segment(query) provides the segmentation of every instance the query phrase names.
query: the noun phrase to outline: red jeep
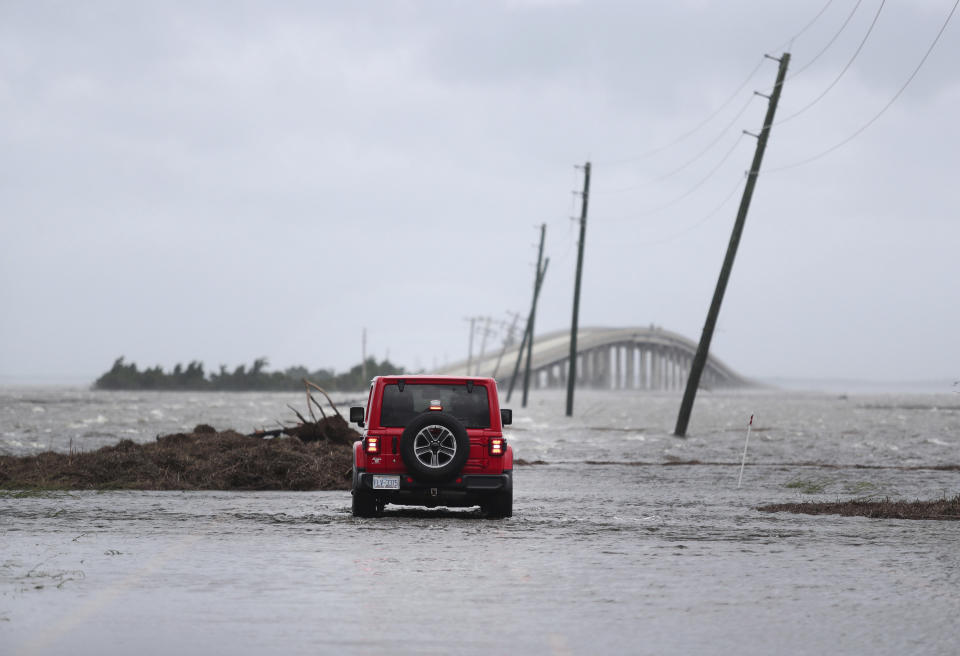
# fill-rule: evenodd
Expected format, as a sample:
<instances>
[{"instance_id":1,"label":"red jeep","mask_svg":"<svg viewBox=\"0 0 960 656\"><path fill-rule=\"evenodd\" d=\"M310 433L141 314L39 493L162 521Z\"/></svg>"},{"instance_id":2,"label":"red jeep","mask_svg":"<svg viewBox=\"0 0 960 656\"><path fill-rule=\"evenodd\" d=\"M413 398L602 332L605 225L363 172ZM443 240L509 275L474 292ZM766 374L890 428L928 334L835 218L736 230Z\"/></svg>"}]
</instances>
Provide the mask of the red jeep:
<instances>
[{"instance_id":1,"label":"red jeep","mask_svg":"<svg viewBox=\"0 0 960 656\"><path fill-rule=\"evenodd\" d=\"M503 436L502 426L512 423L512 411L500 408L496 383L493 378L414 375L378 376L372 382L366 407L350 408L350 419L364 429L362 441L354 442L352 509L354 516L369 517L378 515L387 503L406 505L465 507L479 505L487 516L499 518L512 516L512 478L513 452Z\"/></svg>"}]
</instances>

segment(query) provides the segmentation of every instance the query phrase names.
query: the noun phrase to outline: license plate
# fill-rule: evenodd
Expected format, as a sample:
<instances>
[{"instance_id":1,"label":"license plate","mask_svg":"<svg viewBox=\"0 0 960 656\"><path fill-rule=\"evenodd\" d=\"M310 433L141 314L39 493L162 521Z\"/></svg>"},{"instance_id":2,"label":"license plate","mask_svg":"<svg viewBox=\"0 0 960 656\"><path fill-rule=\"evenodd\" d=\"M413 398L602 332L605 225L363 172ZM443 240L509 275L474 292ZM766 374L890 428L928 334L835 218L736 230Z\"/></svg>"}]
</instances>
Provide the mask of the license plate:
<instances>
[{"instance_id":1,"label":"license plate","mask_svg":"<svg viewBox=\"0 0 960 656\"><path fill-rule=\"evenodd\" d=\"M378 475L374 475L373 478L372 485L373 489L390 490L398 490L400 486L400 476Z\"/></svg>"}]
</instances>

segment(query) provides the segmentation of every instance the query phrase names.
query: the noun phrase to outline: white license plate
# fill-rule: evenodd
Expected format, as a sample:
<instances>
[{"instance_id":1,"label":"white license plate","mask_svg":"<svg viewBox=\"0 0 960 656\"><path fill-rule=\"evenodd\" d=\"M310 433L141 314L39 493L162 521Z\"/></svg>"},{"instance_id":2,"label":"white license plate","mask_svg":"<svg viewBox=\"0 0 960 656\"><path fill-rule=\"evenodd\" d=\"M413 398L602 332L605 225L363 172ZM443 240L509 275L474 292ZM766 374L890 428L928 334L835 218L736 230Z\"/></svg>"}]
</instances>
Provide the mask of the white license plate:
<instances>
[{"instance_id":1,"label":"white license plate","mask_svg":"<svg viewBox=\"0 0 960 656\"><path fill-rule=\"evenodd\" d=\"M372 485L373 489L390 490L398 490L400 487L400 476L378 475L374 475L373 478Z\"/></svg>"}]
</instances>

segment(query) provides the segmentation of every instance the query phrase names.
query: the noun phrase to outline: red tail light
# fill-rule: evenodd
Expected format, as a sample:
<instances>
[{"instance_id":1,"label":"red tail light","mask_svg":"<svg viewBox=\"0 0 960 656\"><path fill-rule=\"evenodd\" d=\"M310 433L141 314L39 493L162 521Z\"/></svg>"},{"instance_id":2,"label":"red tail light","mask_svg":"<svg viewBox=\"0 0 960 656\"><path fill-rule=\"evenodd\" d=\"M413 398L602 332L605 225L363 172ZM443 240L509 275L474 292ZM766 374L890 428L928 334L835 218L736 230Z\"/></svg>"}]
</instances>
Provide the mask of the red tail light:
<instances>
[{"instance_id":1,"label":"red tail light","mask_svg":"<svg viewBox=\"0 0 960 656\"><path fill-rule=\"evenodd\" d=\"M491 456L499 456L503 455L505 444L505 440L499 437L490 438L489 447L489 452Z\"/></svg>"},{"instance_id":2,"label":"red tail light","mask_svg":"<svg viewBox=\"0 0 960 656\"><path fill-rule=\"evenodd\" d=\"M379 452L380 448L380 438L376 436L368 436L367 439L366 452L375 454Z\"/></svg>"}]
</instances>

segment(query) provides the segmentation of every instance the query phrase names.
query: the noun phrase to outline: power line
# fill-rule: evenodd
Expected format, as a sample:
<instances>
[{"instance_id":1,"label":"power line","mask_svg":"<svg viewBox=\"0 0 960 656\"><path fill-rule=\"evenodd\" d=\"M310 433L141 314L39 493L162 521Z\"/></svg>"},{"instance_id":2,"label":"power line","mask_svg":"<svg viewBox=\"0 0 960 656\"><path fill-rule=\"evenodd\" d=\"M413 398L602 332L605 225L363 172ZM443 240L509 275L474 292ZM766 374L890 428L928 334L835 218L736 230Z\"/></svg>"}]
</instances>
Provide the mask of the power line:
<instances>
[{"instance_id":1,"label":"power line","mask_svg":"<svg viewBox=\"0 0 960 656\"><path fill-rule=\"evenodd\" d=\"M755 95L751 95L743 106L718 135L694 156L678 167L666 173L635 185L615 189L599 191L594 190L594 194L611 194L624 192L638 189L667 179L685 170L704 156L717 144L743 115L755 97Z\"/></svg>"},{"instance_id":2,"label":"power line","mask_svg":"<svg viewBox=\"0 0 960 656\"><path fill-rule=\"evenodd\" d=\"M736 89L720 106L694 127L671 141L635 156L614 160L605 161L601 164L607 166L617 165L645 159L680 143L697 132L723 111L740 93L746 86L763 65L765 58L761 57L754 68Z\"/></svg>"},{"instance_id":3,"label":"power line","mask_svg":"<svg viewBox=\"0 0 960 656\"><path fill-rule=\"evenodd\" d=\"M694 223L688 226L679 232L671 236L658 239L638 242L634 245L658 245L674 241L699 228L724 208L742 187L746 178L745 174L742 178L738 178L737 183L723 199L710 211Z\"/></svg>"},{"instance_id":4,"label":"power line","mask_svg":"<svg viewBox=\"0 0 960 656\"><path fill-rule=\"evenodd\" d=\"M781 44L770 50L773 51L778 51L782 50L788 45L792 46L793 42L811 27L826 11L832 4L833 0L829 0L814 17L800 30Z\"/></svg>"},{"instance_id":5,"label":"power line","mask_svg":"<svg viewBox=\"0 0 960 656\"><path fill-rule=\"evenodd\" d=\"M612 166L636 161L648 158L680 143L696 133L716 117L737 97L763 65L766 57L761 57L757 63L739 86L712 112L690 129L668 142L634 156L613 160L608 160L600 163L605 166ZM828 0L815 16L802 28L778 47L771 49L772 52L782 50L785 45L791 44L817 22L832 4L834 0Z\"/></svg>"},{"instance_id":6,"label":"power line","mask_svg":"<svg viewBox=\"0 0 960 656\"><path fill-rule=\"evenodd\" d=\"M937 44L958 7L960 0L956 0L937 34L921 59L908 78L889 101L885 104L881 110L862 126L848 137L822 152L816 155L792 164L771 169L767 172L782 171L802 166L824 157L845 145L860 135L881 117L894 103L906 89L916 76Z\"/></svg>"},{"instance_id":7,"label":"power line","mask_svg":"<svg viewBox=\"0 0 960 656\"><path fill-rule=\"evenodd\" d=\"M640 213L636 214L631 217L625 217L618 220L624 220L649 216L658 213L675 205L691 195L715 175L720 168L732 154L743 139L744 133L741 133L733 145L710 171L700 180L682 194L676 197L664 204Z\"/></svg>"},{"instance_id":8,"label":"power line","mask_svg":"<svg viewBox=\"0 0 960 656\"><path fill-rule=\"evenodd\" d=\"M844 31L857 11L863 0L858 0L842 24L840 28L822 49L809 61L803 66L787 77L785 81L791 80L805 71L821 57L834 44L837 39Z\"/></svg>"},{"instance_id":9,"label":"power line","mask_svg":"<svg viewBox=\"0 0 960 656\"><path fill-rule=\"evenodd\" d=\"M886 0L882 0L872 21L865 35L853 55L834 80L815 98L809 103L797 111L776 122L775 125L780 125L789 121L806 112L820 101L836 85L849 69L860 53L871 34L884 7Z\"/></svg>"}]
</instances>

